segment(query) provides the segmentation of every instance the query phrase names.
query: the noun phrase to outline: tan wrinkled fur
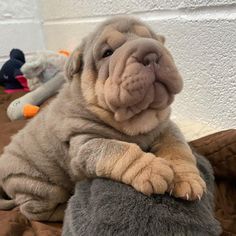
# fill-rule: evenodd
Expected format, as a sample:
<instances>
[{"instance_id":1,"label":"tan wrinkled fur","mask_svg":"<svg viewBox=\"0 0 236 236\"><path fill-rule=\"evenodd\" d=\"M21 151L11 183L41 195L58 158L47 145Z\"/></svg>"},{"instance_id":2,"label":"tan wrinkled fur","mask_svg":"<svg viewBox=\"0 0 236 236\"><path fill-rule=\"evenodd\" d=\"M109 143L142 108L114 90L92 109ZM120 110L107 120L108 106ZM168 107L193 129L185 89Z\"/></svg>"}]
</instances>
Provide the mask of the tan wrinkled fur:
<instances>
[{"instance_id":1,"label":"tan wrinkled fur","mask_svg":"<svg viewBox=\"0 0 236 236\"><path fill-rule=\"evenodd\" d=\"M199 175L193 154L177 127L169 120L170 110L169 106L173 100L173 96L182 89L182 81L170 54L163 45L164 37L157 35L141 22L135 19L126 17L119 17L107 21L84 40L83 44L74 51L69 60L66 71L69 82L63 88L55 100L26 125L26 127L13 137L11 142L5 149L0 159L0 179L2 188L13 199L15 204L20 206L20 211L30 219L55 221L62 220L66 202L72 193L75 182L84 178L105 177L131 185L137 190L148 195L155 193L162 194L167 191L171 191L174 196L192 200L201 198L206 185ZM107 47L107 42L117 48L111 57L103 58L103 47ZM150 68L141 61L146 52L148 47L148 60L156 59L155 63ZM136 68L140 73L136 80ZM136 47L141 50L136 56ZM125 104L126 99L130 101L130 105ZM113 94L118 94L117 101ZM149 56L153 49L155 53ZM161 52L160 58L156 55ZM154 81L157 76L159 81ZM145 80L140 79L144 76Z\"/></svg>"}]
</instances>

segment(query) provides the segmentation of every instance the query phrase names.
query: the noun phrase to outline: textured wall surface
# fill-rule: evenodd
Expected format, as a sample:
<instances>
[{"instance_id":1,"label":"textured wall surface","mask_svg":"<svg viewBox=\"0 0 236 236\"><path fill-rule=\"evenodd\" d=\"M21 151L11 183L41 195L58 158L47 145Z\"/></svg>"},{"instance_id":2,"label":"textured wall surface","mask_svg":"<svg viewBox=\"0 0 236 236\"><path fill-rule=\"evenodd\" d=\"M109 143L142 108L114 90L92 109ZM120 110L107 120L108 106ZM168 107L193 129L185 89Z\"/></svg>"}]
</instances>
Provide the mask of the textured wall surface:
<instances>
[{"instance_id":1,"label":"textured wall surface","mask_svg":"<svg viewBox=\"0 0 236 236\"><path fill-rule=\"evenodd\" d=\"M0 0L0 30L1 34L0 41L0 67L4 61L8 59L10 50L13 48L17 48L21 49L28 55L32 54L37 50L42 49L44 46L42 34L42 30L40 19L39 21L38 6L36 0Z\"/></svg>"},{"instance_id":2,"label":"textured wall surface","mask_svg":"<svg viewBox=\"0 0 236 236\"><path fill-rule=\"evenodd\" d=\"M44 36L46 47L53 50L64 49L72 49L80 42L81 38L94 28L98 23L110 15L123 14L132 14L140 17L152 26L157 33L165 34L167 40L166 45L171 50L185 82L185 88L181 95L178 96L173 107L174 112L173 115L178 121L189 119L201 123L205 123L213 128L219 129L236 127L236 0L126 0L121 0L117 1L107 0L39 0L43 25Z\"/></svg>"}]
</instances>

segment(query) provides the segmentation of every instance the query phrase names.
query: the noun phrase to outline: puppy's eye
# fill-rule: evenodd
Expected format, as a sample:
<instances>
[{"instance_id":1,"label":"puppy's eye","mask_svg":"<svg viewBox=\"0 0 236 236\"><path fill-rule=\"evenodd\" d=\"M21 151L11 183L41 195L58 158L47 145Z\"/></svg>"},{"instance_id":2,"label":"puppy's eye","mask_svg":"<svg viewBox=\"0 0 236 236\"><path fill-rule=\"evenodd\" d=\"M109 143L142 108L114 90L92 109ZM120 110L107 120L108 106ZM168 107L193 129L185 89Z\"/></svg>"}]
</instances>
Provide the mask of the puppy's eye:
<instances>
[{"instance_id":1,"label":"puppy's eye","mask_svg":"<svg viewBox=\"0 0 236 236\"><path fill-rule=\"evenodd\" d=\"M113 54L113 50L111 49L107 49L103 54L102 58L103 57L104 58L108 57Z\"/></svg>"}]
</instances>

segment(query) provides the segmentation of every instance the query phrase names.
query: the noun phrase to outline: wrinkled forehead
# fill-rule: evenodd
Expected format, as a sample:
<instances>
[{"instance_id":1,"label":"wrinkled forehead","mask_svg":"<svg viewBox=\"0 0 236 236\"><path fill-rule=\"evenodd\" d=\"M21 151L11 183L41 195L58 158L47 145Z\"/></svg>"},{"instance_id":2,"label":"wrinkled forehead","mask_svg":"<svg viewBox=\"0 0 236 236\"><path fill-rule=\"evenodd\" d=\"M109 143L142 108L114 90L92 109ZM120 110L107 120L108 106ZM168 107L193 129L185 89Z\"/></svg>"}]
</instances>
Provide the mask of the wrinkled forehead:
<instances>
[{"instance_id":1,"label":"wrinkled forehead","mask_svg":"<svg viewBox=\"0 0 236 236\"><path fill-rule=\"evenodd\" d=\"M116 47L116 45L113 45L117 43L117 42L122 43L128 39L131 38L140 37L144 37L148 38L152 37L151 33L148 28L143 25L137 24L127 25L115 24L114 24L112 25L105 26L103 30L99 36L98 39L97 43L101 43L105 42L112 46Z\"/></svg>"},{"instance_id":2,"label":"wrinkled forehead","mask_svg":"<svg viewBox=\"0 0 236 236\"><path fill-rule=\"evenodd\" d=\"M90 36L90 46L95 47L102 44L106 43L110 45L111 47L115 47L120 46L116 44L121 44L125 42L126 40L130 38L141 37L150 38L155 37L153 32L145 25L142 22L134 21L123 20L119 21L119 20L108 24L104 24L99 27L96 32L95 32L91 35Z\"/></svg>"}]
</instances>

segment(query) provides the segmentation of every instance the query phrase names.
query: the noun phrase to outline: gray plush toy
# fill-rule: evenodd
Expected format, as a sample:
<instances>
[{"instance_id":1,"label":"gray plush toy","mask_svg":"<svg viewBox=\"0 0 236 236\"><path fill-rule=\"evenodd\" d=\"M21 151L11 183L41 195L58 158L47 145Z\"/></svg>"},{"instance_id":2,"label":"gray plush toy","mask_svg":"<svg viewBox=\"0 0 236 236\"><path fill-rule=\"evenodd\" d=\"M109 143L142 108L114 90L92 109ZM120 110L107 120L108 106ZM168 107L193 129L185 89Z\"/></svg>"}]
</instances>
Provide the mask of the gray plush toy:
<instances>
[{"instance_id":1,"label":"gray plush toy","mask_svg":"<svg viewBox=\"0 0 236 236\"><path fill-rule=\"evenodd\" d=\"M24 109L27 104L37 106L41 105L44 101L58 92L62 85L65 81L64 70L64 66L68 58L64 55L50 51L43 51L38 53L23 65L21 69L22 72L27 79L29 88L31 92L13 101L9 106L7 110L7 114L10 120L14 120L21 119L28 116L26 115Z\"/></svg>"}]
</instances>

